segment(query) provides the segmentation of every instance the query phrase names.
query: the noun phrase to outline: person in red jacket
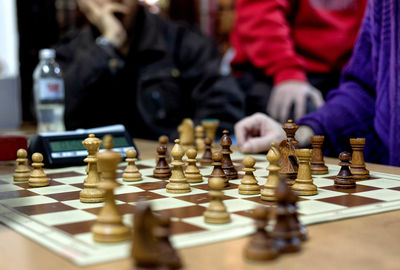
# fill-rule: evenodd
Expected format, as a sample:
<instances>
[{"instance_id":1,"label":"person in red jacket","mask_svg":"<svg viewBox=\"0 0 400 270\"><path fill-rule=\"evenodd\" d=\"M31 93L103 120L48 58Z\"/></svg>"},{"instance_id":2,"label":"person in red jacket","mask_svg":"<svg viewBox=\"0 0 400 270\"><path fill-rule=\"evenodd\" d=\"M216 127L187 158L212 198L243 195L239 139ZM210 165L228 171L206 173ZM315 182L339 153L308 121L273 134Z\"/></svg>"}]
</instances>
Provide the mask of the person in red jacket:
<instances>
[{"instance_id":1,"label":"person in red jacket","mask_svg":"<svg viewBox=\"0 0 400 270\"><path fill-rule=\"evenodd\" d=\"M290 118L298 119L305 114L323 105L323 98L329 90L337 87L341 69L351 56L352 49L363 17L367 0L236 0L236 20L231 35L231 41L234 51L234 56L231 65L241 85L247 92L246 102L248 115L257 112L266 112L272 117L282 122Z\"/></svg>"}]
</instances>

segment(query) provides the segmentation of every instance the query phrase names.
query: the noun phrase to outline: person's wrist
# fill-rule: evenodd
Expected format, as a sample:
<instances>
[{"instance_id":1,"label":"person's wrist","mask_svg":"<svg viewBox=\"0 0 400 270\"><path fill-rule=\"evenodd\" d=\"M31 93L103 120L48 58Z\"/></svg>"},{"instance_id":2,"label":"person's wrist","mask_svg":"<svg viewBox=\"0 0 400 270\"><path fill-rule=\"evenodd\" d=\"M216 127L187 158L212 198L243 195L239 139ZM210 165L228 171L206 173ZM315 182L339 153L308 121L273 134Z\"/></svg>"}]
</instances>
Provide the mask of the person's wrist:
<instances>
[{"instance_id":1,"label":"person's wrist","mask_svg":"<svg viewBox=\"0 0 400 270\"><path fill-rule=\"evenodd\" d=\"M102 35L105 41L106 39L114 48L119 49L121 48L126 39L124 34L122 33L107 33L107 32Z\"/></svg>"}]
</instances>

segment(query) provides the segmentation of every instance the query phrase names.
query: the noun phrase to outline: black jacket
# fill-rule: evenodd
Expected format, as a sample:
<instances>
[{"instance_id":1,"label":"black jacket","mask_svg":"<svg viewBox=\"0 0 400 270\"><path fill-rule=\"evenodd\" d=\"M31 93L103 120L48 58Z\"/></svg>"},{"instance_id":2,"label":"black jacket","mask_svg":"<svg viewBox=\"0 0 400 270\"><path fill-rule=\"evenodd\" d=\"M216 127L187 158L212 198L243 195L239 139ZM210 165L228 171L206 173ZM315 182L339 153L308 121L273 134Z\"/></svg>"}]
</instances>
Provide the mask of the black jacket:
<instances>
[{"instance_id":1,"label":"black jacket","mask_svg":"<svg viewBox=\"0 0 400 270\"><path fill-rule=\"evenodd\" d=\"M222 77L219 73L219 54L212 42L188 26L174 23L140 9L137 17L134 40L129 53L125 58L119 55L110 47L99 45L95 41L99 34L95 28L87 27L57 47L57 60L61 66L65 80L66 95L65 122L67 129L86 128L121 123L125 125L132 136L153 139L164 133L176 138L176 128L184 118L191 118L197 123L206 118L218 118L221 122L221 128L232 129L233 124L244 116L244 96L232 77Z\"/></svg>"}]
</instances>

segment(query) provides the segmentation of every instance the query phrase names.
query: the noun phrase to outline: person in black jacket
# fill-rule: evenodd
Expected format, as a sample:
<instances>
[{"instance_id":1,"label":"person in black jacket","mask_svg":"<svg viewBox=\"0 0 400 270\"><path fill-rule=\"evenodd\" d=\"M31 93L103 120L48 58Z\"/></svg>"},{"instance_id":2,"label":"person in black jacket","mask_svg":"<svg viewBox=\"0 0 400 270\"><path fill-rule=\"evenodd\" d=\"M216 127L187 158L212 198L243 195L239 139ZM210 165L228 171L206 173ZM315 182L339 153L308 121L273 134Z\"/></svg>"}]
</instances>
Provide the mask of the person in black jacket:
<instances>
[{"instance_id":1,"label":"person in black jacket","mask_svg":"<svg viewBox=\"0 0 400 270\"><path fill-rule=\"evenodd\" d=\"M79 0L78 5L91 24L65 41L56 48L57 60L60 64L64 75L66 92L65 103L65 122L67 129L88 128L119 123L124 124L132 136L153 139L164 133L176 138L176 128L184 118L192 118L196 124L206 118L216 118L220 120L220 127L232 130L234 123L244 117L244 95L232 77L219 75L219 54L212 42L195 30L183 24L176 24L150 13L135 0Z\"/></svg>"}]
</instances>

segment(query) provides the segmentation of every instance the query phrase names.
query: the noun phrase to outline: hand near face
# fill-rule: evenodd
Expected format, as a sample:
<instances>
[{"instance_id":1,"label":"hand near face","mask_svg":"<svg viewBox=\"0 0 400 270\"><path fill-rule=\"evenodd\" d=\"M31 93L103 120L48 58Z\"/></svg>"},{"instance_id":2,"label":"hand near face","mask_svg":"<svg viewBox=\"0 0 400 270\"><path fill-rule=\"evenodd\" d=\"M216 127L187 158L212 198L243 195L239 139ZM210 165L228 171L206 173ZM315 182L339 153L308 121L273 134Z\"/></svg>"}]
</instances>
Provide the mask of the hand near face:
<instances>
[{"instance_id":1,"label":"hand near face","mask_svg":"<svg viewBox=\"0 0 400 270\"><path fill-rule=\"evenodd\" d=\"M100 31L101 35L117 48L121 48L127 38L127 32L123 24L114 14L121 14L124 16L128 16L128 10L124 4L123 4L108 0L78 0L78 5L80 9L87 18L91 24L92 24Z\"/></svg>"}]
</instances>

